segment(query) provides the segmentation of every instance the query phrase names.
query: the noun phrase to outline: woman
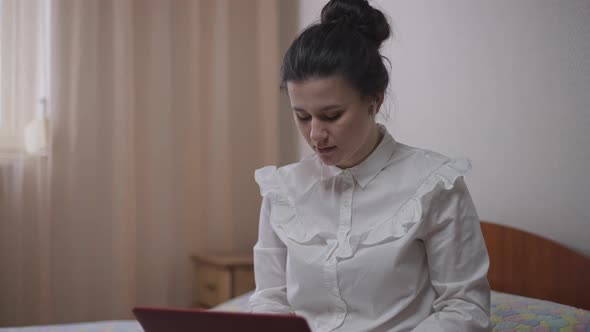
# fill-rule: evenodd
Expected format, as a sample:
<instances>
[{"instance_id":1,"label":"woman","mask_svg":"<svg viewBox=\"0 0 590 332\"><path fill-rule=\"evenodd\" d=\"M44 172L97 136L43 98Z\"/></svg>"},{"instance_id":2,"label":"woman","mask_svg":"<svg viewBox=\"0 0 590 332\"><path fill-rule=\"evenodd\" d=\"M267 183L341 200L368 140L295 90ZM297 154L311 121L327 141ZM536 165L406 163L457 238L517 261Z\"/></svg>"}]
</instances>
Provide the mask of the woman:
<instances>
[{"instance_id":1,"label":"woman","mask_svg":"<svg viewBox=\"0 0 590 332\"><path fill-rule=\"evenodd\" d=\"M281 71L282 86L287 90L298 129L315 153L297 163L279 168L267 167L257 170L255 175L263 197L258 241L254 248L256 289L249 302L251 312L290 313L304 316L314 331L489 331L490 291L486 276L489 262L475 209L462 177L470 168L469 161L449 159L439 154L397 143L384 127L375 122L375 116L380 110L389 79L379 51L381 44L390 36L390 28L384 15L363 0L332 0L322 10L321 23L310 26L299 35L286 53Z\"/></svg>"}]
</instances>

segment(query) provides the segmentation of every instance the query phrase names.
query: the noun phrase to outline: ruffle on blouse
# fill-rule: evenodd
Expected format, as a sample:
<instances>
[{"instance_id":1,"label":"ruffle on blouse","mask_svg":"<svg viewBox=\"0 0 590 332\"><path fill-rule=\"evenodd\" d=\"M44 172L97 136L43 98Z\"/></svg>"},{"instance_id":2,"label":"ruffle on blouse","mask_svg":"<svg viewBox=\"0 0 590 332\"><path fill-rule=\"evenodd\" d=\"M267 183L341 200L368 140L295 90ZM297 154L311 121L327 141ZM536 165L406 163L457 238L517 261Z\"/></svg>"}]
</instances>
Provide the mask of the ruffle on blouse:
<instances>
[{"instance_id":1,"label":"ruffle on blouse","mask_svg":"<svg viewBox=\"0 0 590 332\"><path fill-rule=\"evenodd\" d=\"M344 243L335 250L334 254L338 260L350 259L361 245L367 247L373 246L403 237L416 224L423 218L426 197L440 185L446 190L452 189L457 179L470 171L471 165L468 159L454 159L446 161L433 171L426 178L411 197L398 210L393 212L391 217L359 234L351 234ZM260 187L261 195L270 199L272 203L271 208L271 223L274 228L288 238L300 244L310 244L316 241L324 241L329 238L335 238L334 234L327 234L321 231L317 225L303 216L299 216L295 204L296 199L293 195L306 193L295 193L286 188L284 179L285 173L273 166L268 166L255 171L255 178Z\"/></svg>"},{"instance_id":2,"label":"ruffle on blouse","mask_svg":"<svg viewBox=\"0 0 590 332\"><path fill-rule=\"evenodd\" d=\"M280 184L280 180L278 177L277 170L276 166L266 166L255 171L255 180L258 184L260 189L261 195L264 197L268 197L272 200L277 196L282 196L281 193L282 189Z\"/></svg>"},{"instance_id":3,"label":"ruffle on blouse","mask_svg":"<svg viewBox=\"0 0 590 332\"><path fill-rule=\"evenodd\" d=\"M409 230L423 218L425 198L436 189L439 184L446 190L452 189L457 178L461 177L470 171L471 165L468 159L453 159L446 162L440 166L429 175L418 188L408 201L400 207L397 211L393 213L392 217L370 228L365 232L358 234L352 234L344 244L335 254L338 260L350 259L361 245L367 247L373 246L400 238L407 234Z\"/></svg>"},{"instance_id":4,"label":"ruffle on blouse","mask_svg":"<svg viewBox=\"0 0 590 332\"><path fill-rule=\"evenodd\" d=\"M308 221L304 218L298 217L296 206L294 203L297 195L301 195L305 193L297 193L293 190L289 190L288 187L294 188L294 186L288 186L284 183L294 179L286 174L289 169L282 168L278 169L274 166L268 166L255 171L255 180L259 184L261 195L271 200L270 222L273 228L278 232L280 237L284 236L299 244L309 244L315 241L321 240L329 236L320 230L317 224ZM306 170L296 166L299 171ZM307 186L313 185L308 181Z\"/></svg>"}]
</instances>

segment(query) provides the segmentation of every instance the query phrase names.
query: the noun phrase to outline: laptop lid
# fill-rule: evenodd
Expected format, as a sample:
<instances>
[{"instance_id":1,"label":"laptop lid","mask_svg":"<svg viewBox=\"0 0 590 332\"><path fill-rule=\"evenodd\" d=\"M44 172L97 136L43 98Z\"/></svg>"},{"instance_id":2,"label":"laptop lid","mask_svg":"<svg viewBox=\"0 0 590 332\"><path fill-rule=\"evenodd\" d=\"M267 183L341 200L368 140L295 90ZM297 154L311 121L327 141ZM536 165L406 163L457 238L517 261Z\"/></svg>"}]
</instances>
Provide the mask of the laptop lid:
<instances>
[{"instance_id":1,"label":"laptop lid","mask_svg":"<svg viewBox=\"0 0 590 332\"><path fill-rule=\"evenodd\" d=\"M303 317L291 315L267 314L257 314L238 312L228 312L191 309L164 308L144 307L134 307L133 312L145 332L199 332L204 331L227 332L246 331L269 332L311 332L311 331L306 321Z\"/></svg>"}]
</instances>

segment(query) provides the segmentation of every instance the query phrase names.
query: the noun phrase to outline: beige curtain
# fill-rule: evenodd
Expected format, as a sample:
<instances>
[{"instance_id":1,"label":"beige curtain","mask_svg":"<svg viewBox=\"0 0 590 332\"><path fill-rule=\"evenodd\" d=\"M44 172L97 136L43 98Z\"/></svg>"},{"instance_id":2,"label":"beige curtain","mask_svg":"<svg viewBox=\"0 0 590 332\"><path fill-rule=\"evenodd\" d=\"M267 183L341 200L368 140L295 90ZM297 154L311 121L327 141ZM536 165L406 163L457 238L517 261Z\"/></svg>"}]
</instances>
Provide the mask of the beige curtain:
<instances>
[{"instance_id":1,"label":"beige curtain","mask_svg":"<svg viewBox=\"0 0 590 332\"><path fill-rule=\"evenodd\" d=\"M192 300L193 267L190 258L190 252L219 251L249 251L256 240L259 197L253 178L254 168L278 162L278 80L279 55L278 0L231 1L227 0L52 0L52 63L50 94L51 144L48 158L30 158L0 167L0 326L129 318L133 305L189 306Z\"/></svg>"}]
</instances>

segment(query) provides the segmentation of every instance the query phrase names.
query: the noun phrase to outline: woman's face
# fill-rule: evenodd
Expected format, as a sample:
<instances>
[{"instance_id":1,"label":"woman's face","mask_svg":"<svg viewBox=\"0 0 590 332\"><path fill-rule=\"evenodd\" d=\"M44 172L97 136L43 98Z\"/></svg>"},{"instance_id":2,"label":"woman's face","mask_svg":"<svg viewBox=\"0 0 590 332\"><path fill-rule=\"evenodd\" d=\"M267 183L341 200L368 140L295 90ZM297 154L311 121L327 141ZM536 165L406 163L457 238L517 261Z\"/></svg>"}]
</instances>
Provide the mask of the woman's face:
<instances>
[{"instance_id":1,"label":"woman's face","mask_svg":"<svg viewBox=\"0 0 590 332\"><path fill-rule=\"evenodd\" d=\"M346 80L338 76L310 79L300 82L287 82L287 88L294 115L295 122L300 132L307 142L324 164L337 166L341 168L350 168L362 162L373 150L380 140L378 127L374 120L374 114L379 110L383 97L378 95L378 100L363 98L359 92Z\"/></svg>"}]
</instances>

